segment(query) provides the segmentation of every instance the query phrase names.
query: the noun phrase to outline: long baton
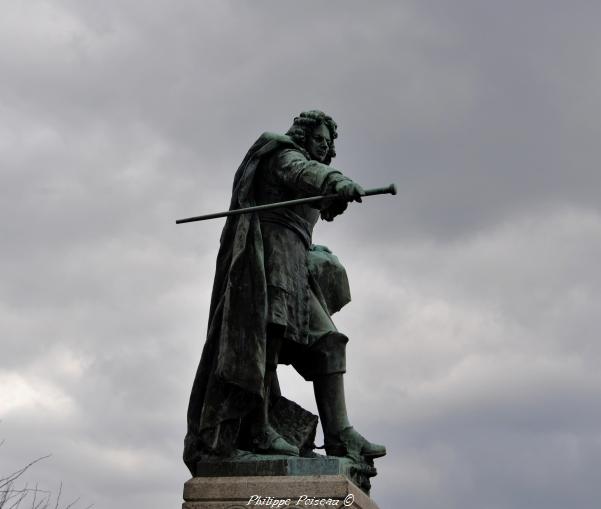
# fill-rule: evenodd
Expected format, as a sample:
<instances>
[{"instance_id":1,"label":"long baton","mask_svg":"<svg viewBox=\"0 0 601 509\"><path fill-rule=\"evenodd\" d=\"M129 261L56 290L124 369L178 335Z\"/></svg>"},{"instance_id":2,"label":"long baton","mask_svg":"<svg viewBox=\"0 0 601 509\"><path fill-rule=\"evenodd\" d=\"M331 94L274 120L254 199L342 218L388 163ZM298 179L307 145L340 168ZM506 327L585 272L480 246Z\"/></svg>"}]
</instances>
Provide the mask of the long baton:
<instances>
[{"instance_id":1,"label":"long baton","mask_svg":"<svg viewBox=\"0 0 601 509\"><path fill-rule=\"evenodd\" d=\"M186 223L236 215L244 214L253 212L262 211L291 206L311 203L322 200L337 199L341 199L340 195L336 194L329 194L303 198L280 202L259 205L240 209L236 209L215 213L175 220L177 224ZM387 194L396 195L397 191L394 183L386 187L366 190L362 196L369 196Z\"/></svg>"}]
</instances>

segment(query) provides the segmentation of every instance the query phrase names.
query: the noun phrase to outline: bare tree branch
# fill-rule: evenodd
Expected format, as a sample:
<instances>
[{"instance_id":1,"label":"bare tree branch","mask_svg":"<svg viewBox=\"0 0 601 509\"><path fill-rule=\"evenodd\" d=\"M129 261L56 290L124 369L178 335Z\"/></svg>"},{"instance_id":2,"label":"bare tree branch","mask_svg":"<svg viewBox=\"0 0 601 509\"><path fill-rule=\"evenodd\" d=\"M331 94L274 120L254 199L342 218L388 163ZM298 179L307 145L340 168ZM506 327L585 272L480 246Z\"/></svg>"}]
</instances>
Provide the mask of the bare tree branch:
<instances>
[{"instance_id":1,"label":"bare tree branch","mask_svg":"<svg viewBox=\"0 0 601 509\"><path fill-rule=\"evenodd\" d=\"M59 490L56 499L55 509L58 509L58 506L62 492L62 481L59 486Z\"/></svg>"},{"instance_id":2,"label":"bare tree branch","mask_svg":"<svg viewBox=\"0 0 601 509\"><path fill-rule=\"evenodd\" d=\"M34 465L39 462L50 457L50 454L40 457L30 462L21 468L7 475L0 476L0 509L17 509L23 502L27 502L29 496L31 499L31 509L49 509L52 501L52 491L39 489L38 484L34 488L30 488L27 483L23 488L15 488L15 481L17 480ZM60 500L62 493L63 484L61 481L56 497L53 509L59 509ZM79 497L61 509L74 509L75 505L80 501ZM5 440L3 438L0 442L0 448L4 444ZM95 504L91 504L84 509L91 509Z\"/></svg>"},{"instance_id":3,"label":"bare tree branch","mask_svg":"<svg viewBox=\"0 0 601 509\"><path fill-rule=\"evenodd\" d=\"M5 477L0 479L0 489L11 483L18 478L33 465L44 459L48 458L52 455L48 454L50 455L43 456L32 461L28 464L20 469L12 473Z\"/></svg>"}]
</instances>

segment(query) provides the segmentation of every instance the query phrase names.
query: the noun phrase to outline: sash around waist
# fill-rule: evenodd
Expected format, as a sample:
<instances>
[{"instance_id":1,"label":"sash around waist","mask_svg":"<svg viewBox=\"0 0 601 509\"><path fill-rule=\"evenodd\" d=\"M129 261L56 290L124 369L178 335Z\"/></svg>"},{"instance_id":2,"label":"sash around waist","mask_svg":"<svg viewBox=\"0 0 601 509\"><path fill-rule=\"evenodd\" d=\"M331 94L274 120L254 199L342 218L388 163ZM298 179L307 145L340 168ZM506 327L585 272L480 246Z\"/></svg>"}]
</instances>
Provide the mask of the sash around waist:
<instances>
[{"instance_id":1,"label":"sash around waist","mask_svg":"<svg viewBox=\"0 0 601 509\"><path fill-rule=\"evenodd\" d=\"M259 218L261 222L276 224L284 227L292 231L298 235L307 249L309 249L312 243L312 224L308 221L292 211L288 209L273 211L263 211L259 212Z\"/></svg>"}]
</instances>

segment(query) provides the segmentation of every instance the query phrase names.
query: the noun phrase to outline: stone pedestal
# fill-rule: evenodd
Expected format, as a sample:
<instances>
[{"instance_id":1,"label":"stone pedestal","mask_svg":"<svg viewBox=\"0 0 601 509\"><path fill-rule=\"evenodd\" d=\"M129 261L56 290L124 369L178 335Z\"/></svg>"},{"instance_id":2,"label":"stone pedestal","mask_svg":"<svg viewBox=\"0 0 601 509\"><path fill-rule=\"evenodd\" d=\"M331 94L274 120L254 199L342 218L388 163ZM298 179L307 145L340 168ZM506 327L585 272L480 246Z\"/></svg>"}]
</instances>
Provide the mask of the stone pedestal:
<instances>
[{"instance_id":1,"label":"stone pedestal","mask_svg":"<svg viewBox=\"0 0 601 509\"><path fill-rule=\"evenodd\" d=\"M332 508L379 509L376 504L344 475L279 475L275 476L263 475L262 476L216 477L194 477L184 484L184 501L182 509L205 509L292 508L307 508L318 507L326 509Z\"/></svg>"}]
</instances>

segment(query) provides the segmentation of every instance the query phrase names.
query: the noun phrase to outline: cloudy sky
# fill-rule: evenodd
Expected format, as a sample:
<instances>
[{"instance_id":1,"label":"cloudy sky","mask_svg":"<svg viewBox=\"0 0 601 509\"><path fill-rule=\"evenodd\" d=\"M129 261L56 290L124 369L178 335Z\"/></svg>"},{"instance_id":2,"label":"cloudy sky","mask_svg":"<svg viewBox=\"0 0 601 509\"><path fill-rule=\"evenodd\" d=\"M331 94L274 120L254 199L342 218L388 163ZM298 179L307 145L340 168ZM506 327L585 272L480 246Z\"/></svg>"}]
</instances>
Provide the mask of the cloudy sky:
<instances>
[{"instance_id":1,"label":"cloudy sky","mask_svg":"<svg viewBox=\"0 0 601 509\"><path fill-rule=\"evenodd\" d=\"M0 439L0 476L46 453L53 455L30 470L26 479L54 491L62 480L64 501L79 497L98 508L177 507L188 472L180 459L189 391L203 343L221 221L176 226L173 220L227 207L233 173L251 143L265 130L283 132L300 110L322 108L341 126L334 165L367 188L397 183L398 196L368 198L332 223L318 224L314 241L328 245L347 267L354 301L334 317L339 329L349 335L347 383L351 421L365 436L388 445L388 456L378 461L373 496L381 508L448 509L592 509L601 501L601 347L599 343L601 307L601 171L601 3L593 1L509 0L502 2L466 0L282 2L270 1L1 0L0 5L0 257ZM311 387L291 370L281 368L284 394L316 412Z\"/></svg>"}]
</instances>

